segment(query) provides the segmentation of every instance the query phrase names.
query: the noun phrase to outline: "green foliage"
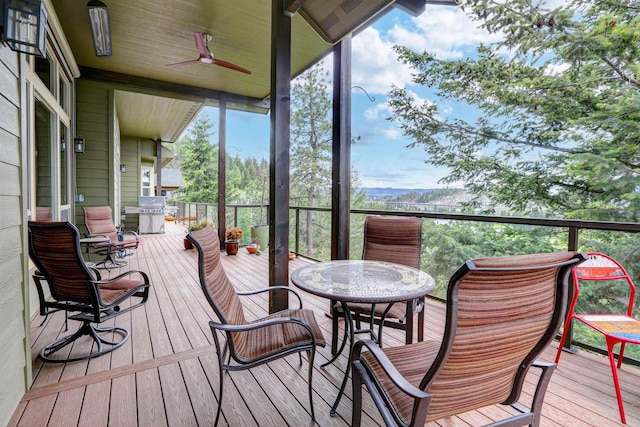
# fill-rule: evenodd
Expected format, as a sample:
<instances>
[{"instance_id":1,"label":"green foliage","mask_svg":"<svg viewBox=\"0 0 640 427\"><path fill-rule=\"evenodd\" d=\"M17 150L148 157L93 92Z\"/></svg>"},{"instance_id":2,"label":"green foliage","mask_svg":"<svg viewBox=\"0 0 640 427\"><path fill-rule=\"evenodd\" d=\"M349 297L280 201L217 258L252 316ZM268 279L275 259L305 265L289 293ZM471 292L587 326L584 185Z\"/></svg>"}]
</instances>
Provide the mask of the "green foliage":
<instances>
[{"instance_id":1,"label":"green foliage","mask_svg":"<svg viewBox=\"0 0 640 427\"><path fill-rule=\"evenodd\" d=\"M206 219L203 219L199 221L192 224L187 228L188 232L196 231L204 229L207 225L212 226L213 228L213 224L210 220Z\"/></svg>"},{"instance_id":2,"label":"green foliage","mask_svg":"<svg viewBox=\"0 0 640 427\"><path fill-rule=\"evenodd\" d=\"M640 217L640 198L638 194L640 165L639 125L640 19L635 2L612 1L602 2L577 1L564 3L552 10L545 9L542 3L525 1L497 2L490 0L471 0L463 2L462 8L489 32L504 35L499 41L490 46L480 45L474 57L443 61L430 52L416 53L405 47L397 47L400 59L417 70L414 82L432 88L439 101L473 106L480 111L478 119L468 121L441 113L437 102L427 101L419 105L406 89L394 88L390 93L390 103L394 116L415 146L424 146L434 165L447 167L451 171L444 183L464 182L467 189L477 196L490 197L494 202L521 212L543 211L550 214L573 218L625 221L637 221Z\"/></svg>"},{"instance_id":3,"label":"green foliage","mask_svg":"<svg viewBox=\"0 0 640 427\"><path fill-rule=\"evenodd\" d=\"M566 249L566 232L544 227L518 226L498 226L491 224L439 221L424 221L423 228L423 245L422 268L436 279L436 289L432 294L445 299L448 282L454 271L467 260L474 258L544 252L548 252Z\"/></svg>"},{"instance_id":4,"label":"green foliage","mask_svg":"<svg viewBox=\"0 0 640 427\"><path fill-rule=\"evenodd\" d=\"M330 203L331 169L332 130L331 113L332 104L330 99L326 80L327 74L320 66L316 65L300 76L292 87L291 116L291 182L290 199L297 204L307 206L326 206Z\"/></svg>"},{"instance_id":5,"label":"green foliage","mask_svg":"<svg viewBox=\"0 0 640 427\"><path fill-rule=\"evenodd\" d=\"M330 99L326 72L317 64L298 77L292 86L291 115L290 199L292 205L313 207L322 206L327 207L331 205L332 161L332 103ZM320 214L313 211L306 211L300 221L301 239L301 251L308 256L324 259L330 255L330 244L320 245L313 244L316 239L326 242L330 241L331 223L330 215ZM357 174L352 170L351 182L354 203L363 203L365 193L353 190L358 184Z\"/></svg>"},{"instance_id":6,"label":"green foliage","mask_svg":"<svg viewBox=\"0 0 640 427\"><path fill-rule=\"evenodd\" d=\"M213 203L217 202L217 187L218 183L217 164L217 146L211 144L210 137L214 134L211 130L212 125L205 116L199 116L196 120L187 137L182 140L179 145L180 167L182 173L184 185L180 190L179 200L190 202Z\"/></svg>"}]
</instances>

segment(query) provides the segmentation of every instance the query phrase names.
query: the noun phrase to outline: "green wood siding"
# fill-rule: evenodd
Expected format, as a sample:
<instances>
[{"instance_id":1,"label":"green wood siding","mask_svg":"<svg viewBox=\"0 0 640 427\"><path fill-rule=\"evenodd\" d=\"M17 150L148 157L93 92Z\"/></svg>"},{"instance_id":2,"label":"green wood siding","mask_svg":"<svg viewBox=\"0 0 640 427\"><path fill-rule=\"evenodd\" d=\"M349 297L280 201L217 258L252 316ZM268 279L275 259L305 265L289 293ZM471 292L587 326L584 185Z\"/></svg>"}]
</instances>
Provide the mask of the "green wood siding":
<instances>
[{"instance_id":1,"label":"green wood siding","mask_svg":"<svg viewBox=\"0 0 640 427\"><path fill-rule=\"evenodd\" d=\"M121 141L121 163L125 164L127 169L126 173L121 174L121 195L122 207L138 206L138 197L140 194L141 179L140 174L141 141L139 137L122 136ZM136 214L127 214L124 225L127 230L137 230L139 226L139 216Z\"/></svg>"},{"instance_id":2,"label":"green wood siding","mask_svg":"<svg viewBox=\"0 0 640 427\"><path fill-rule=\"evenodd\" d=\"M117 186L115 167L120 165L115 163L115 157L119 155L119 150L114 150L114 139L119 133L117 129L117 122L114 118L114 109L112 99L112 91L107 85L79 79L76 83L76 102L77 120L76 135L85 139L85 153L76 155L76 184L78 193L84 195L84 202L76 203L76 215L75 222L81 232L85 232L83 206L111 206L116 213L119 206L114 206L115 197ZM119 137L116 145L119 147Z\"/></svg>"},{"instance_id":3,"label":"green wood siding","mask_svg":"<svg viewBox=\"0 0 640 427\"><path fill-rule=\"evenodd\" d=\"M0 425L6 425L26 390L29 382L30 366L28 310L26 303L28 296L26 249L24 200L23 165L24 158L20 137L20 88L18 55L0 44L0 179L3 183L0 188L0 275L0 353L2 360L0 364Z\"/></svg>"}]
</instances>

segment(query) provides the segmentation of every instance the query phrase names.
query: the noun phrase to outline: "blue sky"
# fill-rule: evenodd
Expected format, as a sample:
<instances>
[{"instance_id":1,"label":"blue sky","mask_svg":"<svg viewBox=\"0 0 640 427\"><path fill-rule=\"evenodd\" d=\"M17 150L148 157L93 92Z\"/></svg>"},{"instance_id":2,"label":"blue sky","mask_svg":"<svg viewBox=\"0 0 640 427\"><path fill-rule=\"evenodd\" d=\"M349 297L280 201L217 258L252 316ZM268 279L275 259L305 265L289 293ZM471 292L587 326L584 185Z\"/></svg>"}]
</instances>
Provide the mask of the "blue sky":
<instances>
[{"instance_id":1,"label":"blue sky","mask_svg":"<svg viewBox=\"0 0 640 427\"><path fill-rule=\"evenodd\" d=\"M352 94L352 136L361 138L352 146L352 165L357 169L361 187L429 188L443 187L436 181L446 174L446 170L437 170L425 163L426 153L420 147L406 148L410 142L395 124L385 119L390 116L386 95L392 84L406 88L421 100L433 100L427 89L410 83L412 70L397 61L397 56L392 49L395 44L403 45L420 52L427 50L442 59L462 58L473 52L480 41L491 42L490 35L476 26L459 8L427 5L427 9L420 17L413 17L396 9L381 18L372 26L354 37L352 51L352 84L363 88L375 99L372 103L360 89L354 88ZM227 111L227 136L228 156L269 158L269 116ZM460 114L460 107L440 103L439 108L442 115ZM210 115L216 131L217 127L217 109L208 107L203 111ZM325 66L331 69L331 57L324 59Z\"/></svg>"}]
</instances>

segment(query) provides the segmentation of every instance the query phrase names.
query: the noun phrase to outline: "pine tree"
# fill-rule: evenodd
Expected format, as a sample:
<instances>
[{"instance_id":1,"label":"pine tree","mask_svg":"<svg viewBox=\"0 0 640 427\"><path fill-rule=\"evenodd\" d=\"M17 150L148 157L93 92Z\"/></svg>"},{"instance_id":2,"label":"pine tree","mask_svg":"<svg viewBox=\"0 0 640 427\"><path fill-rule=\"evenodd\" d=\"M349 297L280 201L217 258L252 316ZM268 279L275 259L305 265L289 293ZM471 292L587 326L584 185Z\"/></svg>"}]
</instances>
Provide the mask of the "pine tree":
<instances>
[{"instance_id":1,"label":"pine tree","mask_svg":"<svg viewBox=\"0 0 640 427\"><path fill-rule=\"evenodd\" d=\"M291 116L291 188L290 192L291 204L310 207L328 205L330 201L331 175L331 149L332 145L331 102L328 92L327 81L327 72L317 65L308 70L298 78L292 87ZM314 240L314 211L306 211L306 226L304 230L308 256L313 256Z\"/></svg>"},{"instance_id":2,"label":"pine tree","mask_svg":"<svg viewBox=\"0 0 640 427\"><path fill-rule=\"evenodd\" d=\"M212 125L204 114L197 118L189 132L188 136L183 139L180 144L180 166L184 184L180 191L179 200L190 202L211 203L217 203L217 192L218 178L216 161L218 152L217 147L210 142L210 138L213 134Z\"/></svg>"}]
</instances>

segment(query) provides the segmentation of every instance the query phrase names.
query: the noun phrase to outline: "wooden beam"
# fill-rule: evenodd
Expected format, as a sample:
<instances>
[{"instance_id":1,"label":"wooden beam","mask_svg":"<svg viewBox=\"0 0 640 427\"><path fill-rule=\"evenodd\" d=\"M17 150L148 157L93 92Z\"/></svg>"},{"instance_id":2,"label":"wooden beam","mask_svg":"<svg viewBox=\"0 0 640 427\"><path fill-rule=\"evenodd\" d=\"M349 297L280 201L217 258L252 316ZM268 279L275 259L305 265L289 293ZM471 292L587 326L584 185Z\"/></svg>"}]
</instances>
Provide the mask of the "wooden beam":
<instances>
[{"instance_id":1,"label":"wooden beam","mask_svg":"<svg viewBox=\"0 0 640 427\"><path fill-rule=\"evenodd\" d=\"M268 100L243 96L220 91L175 83L108 71L87 67L80 67L81 74L81 78L109 83L126 89L148 94L197 102L203 102L209 100L219 100L222 94L224 95L228 104L240 105L245 106L248 111L258 111L264 113L268 111L270 105Z\"/></svg>"},{"instance_id":2,"label":"wooden beam","mask_svg":"<svg viewBox=\"0 0 640 427\"><path fill-rule=\"evenodd\" d=\"M218 215L217 219L218 225L218 230L221 248L223 247L226 233L226 96L221 94L219 106L219 126L218 133L219 137L218 170L218 201L217 205Z\"/></svg>"},{"instance_id":3,"label":"wooden beam","mask_svg":"<svg viewBox=\"0 0 640 427\"><path fill-rule=\"evenodd\" d=\"M332 203L331 217L332 221L331 236L331 259L349 259L350 213L350 184L351 104L351 58L352 36L348 35L333 47L333 116L332 181Z\"/></svg>"},{"instance_id":4,"label":"wooden beam","mask_svg":"<svg viewBox=\"0 0 640 427\"><path fill-rule=\"evenodd\" d=\"M155 196L162 196L162 141L160 137L155 140L156 146L156 160L157 168L156 172L157 178Z\"/></svg>"},{"instance_id":5,"label":"wooden beam","mask_svg":"<svg viewBox=\"0 0 640 427\"><path fill-rule=\"evenodd\" d=\"M284 5L284 9L283 9L286 16L291 17L297 12L305 1L306 0L285 0Z\"/></svg>"},{"instance_id":6,"label":"wooden beam","mask_svg":"<svg viewBox=\"0 0 640 427\"><path fill-rule=\"evenodd\" d=\"M425 11L425 0L396 0L393 6L414 16L418 16Z\"/></svg>"},{"instance_id":7,"label":"wooden beam","mask_svg":"<svg viewBox=\"0 0 640 427\"><path fill-rule=\"evenodd\" d=\"M289 280L288 264L289 240L289 191L290 181L289 177L290 163L290 93L291 59L291 18L282 13L285 0L272 0L271 63L270 163L269 212L269 285L274 286L288 286ZM288 308L288 294L284 291L270 292L269 301L269 309L270 313Z\"/></svg>"},{"instance_id":8,"label":"wooden beam","mask_svg":"<svg viewBox=\"0 0 640 427\"><path fill-rule=\"evenodd\" d=\"M431 5L454 6L458 6L460 2L457 0L396 0L393 6L399 9L414 16L418 16L424 12L427 4Z\"/></svg>"}]
</instances>

